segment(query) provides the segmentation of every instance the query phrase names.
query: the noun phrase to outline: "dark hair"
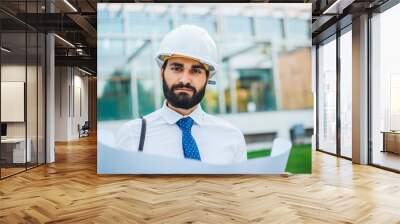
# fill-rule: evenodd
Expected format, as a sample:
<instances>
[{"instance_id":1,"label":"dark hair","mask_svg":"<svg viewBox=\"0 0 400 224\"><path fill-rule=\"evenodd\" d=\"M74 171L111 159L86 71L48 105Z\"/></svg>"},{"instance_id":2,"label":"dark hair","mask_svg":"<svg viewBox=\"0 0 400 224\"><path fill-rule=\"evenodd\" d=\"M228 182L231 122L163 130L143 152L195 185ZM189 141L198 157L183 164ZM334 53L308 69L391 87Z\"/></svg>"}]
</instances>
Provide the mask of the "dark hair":
<instances>
[{"instance_id":1,"label":"dark hair","mask_svg":"<svg viewBox=\"0 0 400 224\"><path fill-rule=\"evenodd\" d=\"M162 69L165 71L167 64L167 63L169 59L165 60L162 66Z\"/></svg>"},{"instance_id":2,"label":"dark hair","mask_svg":"<svg viewBox=\"0 0 400 224\"><path fill-rule=\"evenodd\" d=\"M166 68L167 64L167 63L169 59L168 59L166 60L165 60L162 66L163 72L163 74ZM209 74L209 70L205 69L206 71L206 77L208 80Z\"/></svg>"}]
</instances>

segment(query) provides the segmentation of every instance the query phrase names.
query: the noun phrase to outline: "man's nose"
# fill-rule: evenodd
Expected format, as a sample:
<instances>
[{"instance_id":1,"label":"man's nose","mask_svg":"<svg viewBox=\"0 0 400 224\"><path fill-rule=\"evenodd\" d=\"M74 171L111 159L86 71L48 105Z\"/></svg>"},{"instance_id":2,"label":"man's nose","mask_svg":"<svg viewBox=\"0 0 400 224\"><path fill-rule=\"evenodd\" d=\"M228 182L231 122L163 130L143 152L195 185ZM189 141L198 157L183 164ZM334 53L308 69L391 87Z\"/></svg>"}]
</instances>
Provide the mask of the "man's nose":
<instances>
[{"instance_id":1,"label":"man's nose","mask_svg":"<svg viewBox=\"0 0 400 224\"><path fill-rule=\"evenodd\" d=\"M191 71L187 69L183 69L185 70L183 71L179 81L185 84L187 83L191 83L191 79L192 79L190 72Z\"/></svg>"}]
</instances>

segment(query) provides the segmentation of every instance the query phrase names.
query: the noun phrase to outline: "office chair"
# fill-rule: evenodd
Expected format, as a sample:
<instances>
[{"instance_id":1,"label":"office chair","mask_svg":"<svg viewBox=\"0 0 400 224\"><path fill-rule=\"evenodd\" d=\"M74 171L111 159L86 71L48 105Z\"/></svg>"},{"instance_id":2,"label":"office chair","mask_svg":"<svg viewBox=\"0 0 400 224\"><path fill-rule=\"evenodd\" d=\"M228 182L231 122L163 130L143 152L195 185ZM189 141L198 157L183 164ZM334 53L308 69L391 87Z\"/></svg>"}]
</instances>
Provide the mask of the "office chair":
<instances>
[{"instance_id":1,"label":"office chair","mask_svg":"<svg viewBox=\"0 0 400 224\"><path fill-rule=\"evenodd\" d=\"M89 126L89 121L85 121L84 125L81 128L79 124L78 126L79 134L79 138L82 137L87 137L89 134L90 124Z\"/></svg>"}]
</instances>

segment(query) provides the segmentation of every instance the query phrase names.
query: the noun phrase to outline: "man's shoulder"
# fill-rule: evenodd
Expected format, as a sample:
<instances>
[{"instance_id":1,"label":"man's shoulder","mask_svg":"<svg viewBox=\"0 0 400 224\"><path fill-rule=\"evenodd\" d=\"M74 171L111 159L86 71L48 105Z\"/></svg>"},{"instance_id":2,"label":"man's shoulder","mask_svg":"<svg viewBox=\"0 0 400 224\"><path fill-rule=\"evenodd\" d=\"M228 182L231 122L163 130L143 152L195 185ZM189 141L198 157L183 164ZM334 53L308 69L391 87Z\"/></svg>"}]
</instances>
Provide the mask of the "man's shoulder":
<instances>
[{"instance_id":1,"label":"man's shoulder","mask_svg":"<svg viewBox=\"0 0 400 224\"><path fill-rule=\"evenodd\" d=\"M139 131L139 127L141 126L141 119L139 118L131 120L130 120L122 124L119 130L119 135L124 135L129 133L134 134L134 133Z\"/></svg>"},{"instance_id":2,"label":"man's shoulder","mask_svg":"<svg viewBox=\"0 0 400 224\"><path fill-rule=\"evenodd\" d=\"M123 132L124 131L129 131L127 130L134 131L139 131L142 124L142 119L140 118L135 118L137 119L130 120L124 123L121 128ZM148 124L150 122L152 122L160 118L159 110L157 110L153 112L142 117L146 120L146 124Z\"/></svg>"},{"instance_id":3,"label":"man's shoulder","mask_svg":"<svg viewBox=\"0 0 400 224\"><path fill-rule=\"evenodd\" d=\"M152 122L161 118L162 108L161 108L159 109L158 109L154 111L153 112L148 114L142 117L145 119L146 119L147 122ZM140 118L137 120L141 120Z\"/></svg>"},{"instance_id":4,"label":"man's shoulder","mask_svg":"<svg viewBox=\"0 0 400 224\"><path fill-rule=\"evenodd\" d=\"M206 123L207 123L213 126L225 129L226 130L224 131L229 130L237 134L243 135L239 128L238 128L229 122L224 119L211 114L205 113L205 117Z\"/></svg>"}]
</instances>

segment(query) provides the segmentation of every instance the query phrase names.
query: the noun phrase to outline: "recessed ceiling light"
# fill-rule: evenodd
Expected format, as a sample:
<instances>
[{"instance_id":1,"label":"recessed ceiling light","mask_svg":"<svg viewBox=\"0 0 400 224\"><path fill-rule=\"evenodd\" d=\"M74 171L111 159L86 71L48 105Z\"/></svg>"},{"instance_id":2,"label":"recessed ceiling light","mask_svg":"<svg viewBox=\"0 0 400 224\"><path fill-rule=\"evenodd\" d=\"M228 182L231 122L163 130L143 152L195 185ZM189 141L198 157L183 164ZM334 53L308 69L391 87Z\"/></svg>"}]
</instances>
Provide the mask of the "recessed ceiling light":
<instances>
[{"instance_id":1,"label":"recessed ceiling light","mask_svg":"<svg viewBox=\"0 0 400 224\"><path fill-rule=\"evenodd\" d=\"M10 53L12 51L4 47L1 47L1 51L3 51L7 53Z\"/></svg>"}]
</instances>

